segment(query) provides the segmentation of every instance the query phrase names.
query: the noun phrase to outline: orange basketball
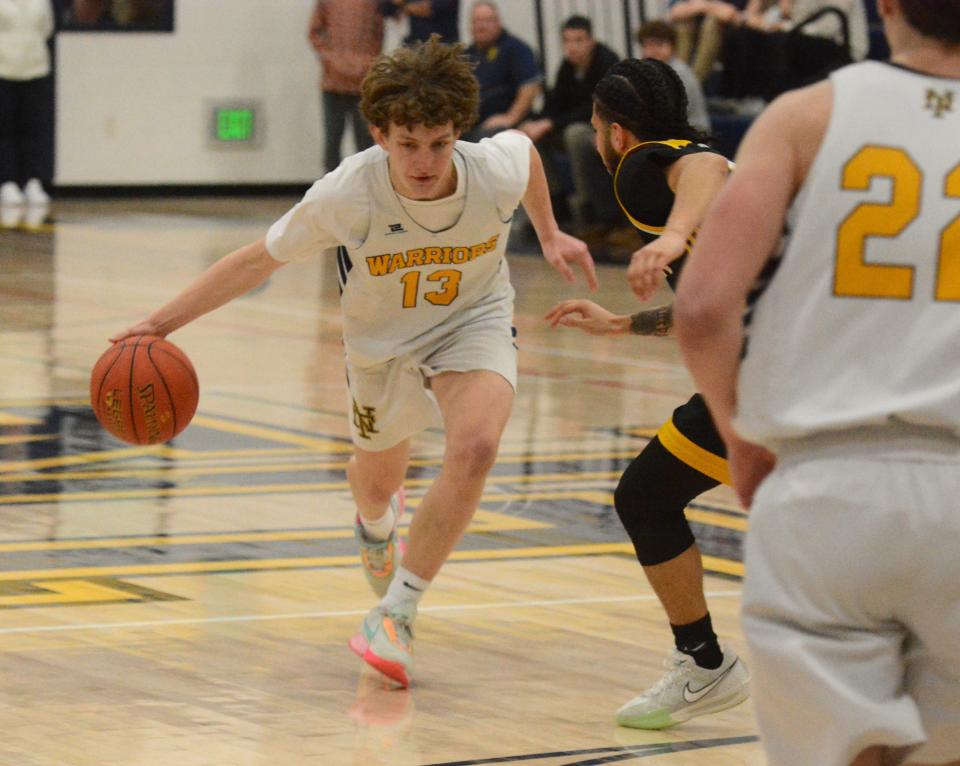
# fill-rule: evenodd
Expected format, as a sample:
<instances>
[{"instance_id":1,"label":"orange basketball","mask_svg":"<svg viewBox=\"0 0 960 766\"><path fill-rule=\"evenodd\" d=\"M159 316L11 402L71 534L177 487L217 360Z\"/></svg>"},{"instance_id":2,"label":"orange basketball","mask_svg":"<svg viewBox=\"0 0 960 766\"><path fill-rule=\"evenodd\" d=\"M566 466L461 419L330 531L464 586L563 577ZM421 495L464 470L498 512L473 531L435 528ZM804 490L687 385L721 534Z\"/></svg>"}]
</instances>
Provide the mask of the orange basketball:
<instances>
[{"instance_id":1,"label":"orange basketball","mask_svg":"<svg viewBox=\"0 0 960 766\"><path fill-rule=\"evenodd\" d=\"M104 428L119 439L132 444L147 445L163 443L173 438L188 425L195 413L199 396L199 386L195 371L188 357L174 344L156 336L131 336L113 345L98 359L91 374L90 399L96 418Z\"/></svg>"}]
</instances>

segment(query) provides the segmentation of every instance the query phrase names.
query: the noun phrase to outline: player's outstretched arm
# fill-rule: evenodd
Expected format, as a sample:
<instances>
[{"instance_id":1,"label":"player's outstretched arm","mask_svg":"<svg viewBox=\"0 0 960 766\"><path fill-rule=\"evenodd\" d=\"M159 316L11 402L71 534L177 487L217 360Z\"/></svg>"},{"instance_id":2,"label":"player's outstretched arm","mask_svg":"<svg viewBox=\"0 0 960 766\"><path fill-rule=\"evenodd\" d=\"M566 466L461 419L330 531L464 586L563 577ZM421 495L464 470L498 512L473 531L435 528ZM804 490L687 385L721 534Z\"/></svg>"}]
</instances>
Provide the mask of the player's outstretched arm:
<instances>
[{"instance_id":1,"label":"player's outstretched arm","mask_svg":"<svg viewBox=\"0 0 960 766\"><path fill-rule=\"evenodd\" d=\"M574 327L594 336L603 336L629 334L663 337L670 334L672 326L672 304L639 311L632 315L617 315L586 299L575 299L560 302L545 315L544 319L554 328L559 326Z\"/></svg>"},{"instance_id":2,"label":"player's outstretched arm","mask_svg":"<svg viewBox=\"0 0 960 766\"><path fill-rule=\"evenodd\" d=\"M575 276L569 264L577 264L583 272L590 290L595 290L598 286L594 263L586 243L561 231L555 219L551 204L549 190L541 158L535 147L531 145L530 154L530 171L528 185L522 200L523 205L534 227L546 261L561 273L564 279L571 283L575 282Z\"/></svg>"},{"instance_id":3,"label":"player's outstretched arm","mask_svg":"<svg viewBox=\"0 0 960 766\"><path fill-rule=\"evenodd\" d=\"M642 301L651 298L662 282L665 271L669 269L669 264L683 255L686 251L688 240L702 223L710 206L725 182L729 173L729 163L723 156L713 153L702 153L684 156L672 164L667 172L667 180L675 195L675 200L662 234L643 248L634 253L626 277L633 291Z\"/></svg>"},{"instance_id":4,"label":"player's outstretched arm","mask_svg":"<svg viewBox=\"0 0 960 766\"><path fill-rule=\"evenodd\" d=\"M112 335L108 340L116 342L133 335L152 335L163 337L200 316L213 310L246 293L262 282L285 263L273 258L267 250L265 240L261 239L238 249L217 261L174 298L145 319L121 332Z\"/></svg>"},{"instance_id":5,"label":"player's outstretched arm","mask_svg":"<svg viewBox=\"0 0 960 766\"><path fill-rule=\"evenodd\" d=\"M543 317L553 328L560 326L578 328L590 335L597 336L604 336L626 334L630 328L630 316L616 315L593 302L585 299L574 299L560 302Z\"/></svg>"}]
</instances>

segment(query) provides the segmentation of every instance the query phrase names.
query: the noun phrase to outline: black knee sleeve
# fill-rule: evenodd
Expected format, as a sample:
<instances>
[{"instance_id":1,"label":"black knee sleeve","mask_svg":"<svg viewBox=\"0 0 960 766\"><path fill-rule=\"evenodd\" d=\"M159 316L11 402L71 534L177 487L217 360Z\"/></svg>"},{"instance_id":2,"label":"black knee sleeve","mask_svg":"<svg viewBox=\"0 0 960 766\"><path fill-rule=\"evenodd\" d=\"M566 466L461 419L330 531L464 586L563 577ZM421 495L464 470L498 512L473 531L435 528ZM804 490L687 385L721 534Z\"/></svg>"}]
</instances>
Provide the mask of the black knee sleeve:
<instances>
[{"instance_id":1,"label":"black knee sleeve","mask_svg":"<svg viewBox=\"0 0 960 766\"><path fill-rule=\"evenodd\" d=\"M684 514L684 509L693 498L718 485L718 481L706 476L682 461L664 448L656 436L624 471L615 493L615 509L633 544L638 559L643 566L651 566L670 560L689 548L694 542L694 537Z\"/></svg>"}]
</instances>

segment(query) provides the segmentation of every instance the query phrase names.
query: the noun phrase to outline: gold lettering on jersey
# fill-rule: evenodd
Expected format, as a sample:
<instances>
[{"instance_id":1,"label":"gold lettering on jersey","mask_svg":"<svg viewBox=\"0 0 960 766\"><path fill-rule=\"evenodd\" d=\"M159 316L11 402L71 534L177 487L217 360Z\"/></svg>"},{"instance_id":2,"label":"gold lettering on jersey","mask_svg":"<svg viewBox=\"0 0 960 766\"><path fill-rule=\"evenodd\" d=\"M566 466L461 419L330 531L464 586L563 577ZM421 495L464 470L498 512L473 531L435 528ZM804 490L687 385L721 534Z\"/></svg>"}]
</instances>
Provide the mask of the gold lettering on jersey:
<instances>
[{"instance_id":1,"label":"gold lettering on jersey","mask_svg":"<svg viewBox=\"0 0 960 766\"><path fill-rule=\"evenodd\" d=\"M463 264L496 251L499 240L499 233L480 243L457 246L416 248L402 252L378 254L366 258L369 272L373 277L385 276L400 270L432 265Z\"/></svg>"},{"instance_id":2,"label":"gold lettering on jersey","mask_svg":"<svg viewBox=\"0 0 960 766\"><path fill-rule=\"evenodd\" d=\"M376 427L376 415L374 407L362 407L358 405L355 399L353 401L353 423L361 438L370 439L370 434L375 433L379 433Z\"/></svg>"},{"instance_id":3,"label":"gold lettering on jersey","mask_svg":"<svg viewBox=\"0 0 960 766\"><path fill-rule=\"evenodd\" d=\"M950 90L938 91L930 87L926 92L926 102L925 109L931 111L935 117L942 118L944 114L953 110L954 92Z\"/></svg>"}]
</instances>

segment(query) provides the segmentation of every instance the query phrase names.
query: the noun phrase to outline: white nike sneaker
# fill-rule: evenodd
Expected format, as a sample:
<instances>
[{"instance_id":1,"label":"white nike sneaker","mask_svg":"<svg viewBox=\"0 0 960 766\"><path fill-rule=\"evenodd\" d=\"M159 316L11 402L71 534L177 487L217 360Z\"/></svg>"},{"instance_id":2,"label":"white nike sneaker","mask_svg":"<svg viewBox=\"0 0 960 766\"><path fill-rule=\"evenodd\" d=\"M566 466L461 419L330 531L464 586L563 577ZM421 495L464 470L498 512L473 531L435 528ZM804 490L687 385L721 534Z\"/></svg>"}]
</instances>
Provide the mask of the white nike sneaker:
<instances>
[{"instance_id":1,"label":"white nike sneaker","mask_svg":"<svg viewBox=\"0 0 960 766\"><path fill-rule=\"evenodd\" d=\"M617 713L617 723L622 726L641 729L664 729L698 716L716 712L735 706L748 697L749 673L744 663L732 650L725 649L720 667L712 670L699 667L691 656L674 650L669 660L663 664L670 669L654 686L621 707Z\"/></svg>"}]
</instances>

